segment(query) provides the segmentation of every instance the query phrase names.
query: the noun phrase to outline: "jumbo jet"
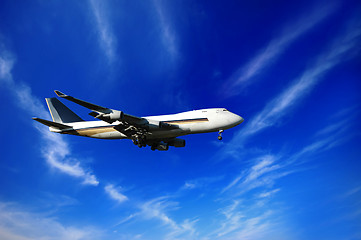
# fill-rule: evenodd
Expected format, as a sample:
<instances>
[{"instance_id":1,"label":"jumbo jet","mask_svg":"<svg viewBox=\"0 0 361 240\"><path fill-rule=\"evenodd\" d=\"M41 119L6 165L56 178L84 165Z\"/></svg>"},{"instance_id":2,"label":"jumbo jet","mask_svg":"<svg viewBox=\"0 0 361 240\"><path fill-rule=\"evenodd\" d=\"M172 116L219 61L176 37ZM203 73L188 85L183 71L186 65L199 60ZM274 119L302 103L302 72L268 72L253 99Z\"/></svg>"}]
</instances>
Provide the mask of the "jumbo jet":
<instances>
[{"instance_id":1,"label":"jumbo jet","mask_svg":"<svg viewBox=\"0 0 361 240\"><path fill-rule=\"evenodd\" d=\"M106 139L131 139L136 146L143 147L150 146L152 150L167 151L169 146L180 147L185 147L185 140L177 137L190 134L214 132L218 132L218 139L222 141L222 132L238 125L244 121L243 118L223 108L213 108L189 111L175 114L154 116L140 117L127 114L121 111L108 108L97 105L78 99L55 90L57 96L73 102L91 110L90 115L99 120L93 121L85 121L68 108L60 101L56 98L45 98L47 104L53 121L38 118L34 117L33 119L49 127L49 131L57 133L76 135L95 138Z\"/></svg>"}]
</instances>

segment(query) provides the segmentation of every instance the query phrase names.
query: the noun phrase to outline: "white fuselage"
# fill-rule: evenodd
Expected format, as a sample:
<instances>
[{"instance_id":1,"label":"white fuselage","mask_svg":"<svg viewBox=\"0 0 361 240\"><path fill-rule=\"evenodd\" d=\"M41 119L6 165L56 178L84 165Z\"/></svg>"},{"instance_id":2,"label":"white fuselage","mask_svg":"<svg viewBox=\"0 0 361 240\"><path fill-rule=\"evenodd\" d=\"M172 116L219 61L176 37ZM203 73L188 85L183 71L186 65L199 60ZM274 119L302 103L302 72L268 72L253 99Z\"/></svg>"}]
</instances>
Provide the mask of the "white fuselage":
<instances>
[{"instance_id":1,"label":"white fuselage","mask_svg":"<svg viewBox=\"0 0 361 240\"><path fill-rule=\"evenodd\" d=\"M177 126L175 129L164 129L166 128L155 129L149 132L147 139L168 138L172 138L184 135L199 133L214 132L231 128L243 122L243 118L223 108L213 108L209 109L204 109L185 112L174 114L142 117L150 122L160 122L158 121ZM123 139L128 137L115 129L113 128L121 122L117 121L111 124L101 121L85 121L81 122L67 123L74 130L62 132L63 133L73 134L82 136L105 139ZM50 127L50 131L59 132L57 129Z\"/></svg>"}]
</instances>

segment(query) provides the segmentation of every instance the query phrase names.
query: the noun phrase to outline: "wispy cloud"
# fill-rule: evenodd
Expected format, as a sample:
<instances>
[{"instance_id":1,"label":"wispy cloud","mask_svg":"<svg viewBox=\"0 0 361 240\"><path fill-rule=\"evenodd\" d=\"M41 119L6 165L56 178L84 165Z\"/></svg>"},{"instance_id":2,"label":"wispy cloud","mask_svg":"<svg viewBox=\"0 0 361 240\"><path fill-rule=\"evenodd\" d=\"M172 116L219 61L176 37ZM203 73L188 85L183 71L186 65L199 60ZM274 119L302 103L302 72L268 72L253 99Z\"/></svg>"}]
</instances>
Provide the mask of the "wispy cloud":
<instances>
[{"instance_id":1,"label":"wispy cloud","mask_svg":"<svg viewBox=\"0 0 361 240\"><path fill-rule=\"evenodd\" d=\"M330 124L321 129L311 138L311 142L290 154L282 153L275 155L269 153L247 160L247 164L242 164L242 169L239 174L233 175L233 180L220 191L220 202L224 202L231 201L231 203L219 209L219 211L224 218L216 219L219 226L209 236L210 239L265 239L279 239L281 235L287 236L284 239L292 239L292 233L284 231L286 229L282 218L284 209L280 208L280 204L275 196L281 190L277 186L279 179L283 178L293 173L307 170L309 166L301 165L314 159L316 155L338 145L339 139L344 138L347 133L345 129L341 130L333 125L342 118L344 125L351 126L355 116L349 116L345 119L344 115L340 115L339 118L333 119ZM356 187L350 191L350 195L360 192L360 188Z\"/></svg>"},{"instance_id":2,"label":"wispy cloud","mask_svg":"<svg viewBox=\"0 0 361 240\"><path fill-rule=\"evenodd\" d=\"M14 62L14 58L9 52L4 49L0 49L0 76L1 84L11 84L13 80L12 77L11 71L13 67Z\"/></svg>"},{"instance_id":3,"label":"wispy cloud","mask_svg":"<svg viewBox=\"0 0 361 240\"><path fill-rule=\"evenodd\" d=\"M352 126L355 118L355 114L349 114L348 116L338 115L341 117L332 120L336 123L331 123L315 133L313 142L306 146L289 158L289 163L292 163L298 160L297 164L301 164L305 161L300 161L300 159L313 154L323 152L340 145L348 140L354 136L355 133L347 134L347 132ZM340 122L342 125L341 127Z\"/></svg>"},{"instance_id":4,"label":"wispy cloud","mask_svg":"<svg viewBox=\"0 0 361 240\"><path fill-rule=\"evenodd\" d=\"M319 7L314 11L308 14L291 25L287 26L281 34L270 41L268 45L264 48L246 64L238 69L224 84L221 90L221 94L226 97L229 97L237 94L245 87L252 83L255 77L277 60L278 57L294 42L302 35L306 33L313 28L328 16L336 10L336 4L328 4L321 7Z\"/></svg>"},{"instance_id":5,"label":"wispy cloud","mask_svg":"<svg viewBox=\"0 0 361 240\"><path fill-rule=\"evenodd\" d=\"M18 206L12 204L0 202L0 239L26 240L35 239L51 239L56 240L67 239L71 240L92 239L100 239L102 236L102 232L94 227L89 226L78 228L80 227L67 226L58 221L54 217L39 213L30 212L22 209Z\"/></svg>"},{"instance_id":6,"label":"wispy cloud","mask_svg":"<svg viewBox=\"0 0 361 240\"><path fill-rule=\"evenodd\" d=\"M260 207L256 202L249 204L245 204L242 199L238 200L233 200L230 204L223 207L218 210L222 216L219 220L220 225L212 232L208 235L209 239L265 239L263 238L272 239L279 239L283 235L277 213L268 209L268 207Z\"/></svg>"},{"instance_id":7,"label":"wispy cloud","mask_svg":"<svg viewBox=\"0 0 361 240\"><path fill-rule=\"evenodd\" d=\"M98 186L99 182L96 177L91 170L86 170L81 166L81 162L77 159L71 156L70 148L67 143L63 140L61 136L56 135L53 133L47 131L47 129L36 127L41 132L42 136L46 143L46 146L42 149L43 155L49 165L49 166L70 176L82 179L83 184Z\"/></svg>"},{"instance_id":8,"label":"wispy cloud","mask_svg":"<svg viewBox=\"0 0 361 240\"><path fill-rule=\"evenodd\" d=\"M128 200L128 197L121 193L121 187L116 187L112 184L107 184L104 189L105 189L105 191L111 198L119 203L123 203L123 202Z\"/></svg>"},{"instance_id":9,"label":"wispy cloud","mask_svg":"<svg viewBox=\"0 0 361 240\"><path fill-rule=\"evenodd\" d=\"M178 209L178 202L170 201L168 196L159 197L142 203L139 207L141 211L139 212L139 216L144 219L149 220L153 219L160 221L163 225L167 226L169 230L166 234L165 239L177 239L181 237L185 239L192 239L197 233L194 226L198 219L192 219L194 220L186 219L182 223L178 223L168 215L168 211L173 211Z\"/></svg>"},{"instance_id":10,"label":"wispy cloud","mask_svg":"<svg viewBox=\"0 0 361 240\"><path fill-rule=\"evenodd\" d=\"M81 162L72 156L71 157L70 149L68 145L61 136L49 132L44 126L40 126L36 123L35 127L39 130L45 144L42 150L42 154L49 166L71 176L82 179L84 184L93 185L99 185L96 177L92 174L90 170L86 170L81 166ZM14 80L11 72L15 61L11 54L10 54L5 50L1 50L0 61L0 81L13 95L19 107L26 113L43 118L49 118L49 114L44 108L40 101L33 95L29 86L23 83L18 83Z\"/></svg>"},{"instance_id":11,"label":"wispy cloud","mask_svg":"<svg viewBox=\"0 0 361 240\"><path fill-rule=\"evenodd\" d=\"M92 12L94 16L96 28L98 33L99 43L107 59L110 64L116 60L116 56L117 40L112 30L112 28L108 18L109 11L106 5L107 3L106 1L94 0L90 0L90 4Z\"/></svg>"},{"instance_id":12,"label":"wispy cloud","mask_svg":"<svg viewBox=\"0 0 361 240\"><path fill-rule=\"evenodd\" d=\"M182 187L181 186L180 191L189 190L200 188L204 189L205 188L209 185L215 182L219 181L223 179L223 176L220 176L216 177L204 177L190 180L186 181Z\"/></svg>"},{"instance_id":13,"label":"wispy cloud","mask_svg":"<svg viewBox=\"0 0 361 240\"><path fill-rule=\"evenodd\" d=\"M315 63L290 84L284 91L273 99L240 130L235 136L232 141L232 145L240 145L245 139L265 129L275 125L277 123L297 105L300 101L304 99L307 95L316 85L320 80L321 82L323 76L334 67L344 61L356 55L361 50L359 45L361 34L361 27L359 21L348 28L346 33L342 33L340 37L338 37L328 49L317 57Z\"/></svg>"},{"instance_id":14,"label":"wispy cloud","mask_svg":"<svg viewBox=\"0 0 361 240\"><path fill-rule=\"evenodd\" d=\"M332 123L317 131L311 139L311 143L304 146L295 151L291 154L282 153L277 155L265 154L249 160L249 165L244 168L227 186L223 188L221 192L222 194L228 192L232 195L238 196L257 188L265 187L269 189L274 186L277 180L293 173L304 170L300 166L305 163L310 161L315 155L335 147L349 139L347 133L354 119L354 115L349 115L346 119L342 114L342 124L347 127L339 128L334 127L335 123L333 121L337 123L341 119L332 119ZM269 196L275 193L273 190L271 191L263 192L261 196ZM349 134L351 138L353 134Z\"/></svg>"},{"instance_id":15,"label":"wispy cloud","mask_svg":"<svg viewBox=\"0 0 361 240\"><path fill-rule=\"evenodd\" d=\"M170 22L170 20L165 11L164 4L161 0L154 0L154 5L159 18L159 21L162 35L161 36L163 44L166 50L170 56L173 60L178 57L177 41L175 33L172 28Z\"/></svg>"},{"instance_id":16,"label":"wispy cloud","mask_svg":"<svg viewBox=\"0 0 361 240\"><path fill-rule=\"evenodd\" d=\"M267 198L274 195L275 194L280 191L280 188L276 188L278 189L274 189L270 191L263 192L258 195L259 198Z\"/></svg>"},{"instance_id":17,"label":"wispy cloud","mask_svg":"<svg viewBox=\"0 0 361 240\"><path fill-rule=\"evenodd\" d=\"M265 155L257 158L252 161L252 165L235 177L236 178L221 191L221 194L233 188L237 189L234 191L235 195L240 195L256 188L263 187L272 187L277 179L286 176L292 172L291 170L285 170L284 168L285 166L281 164L276 156L270 155Z\"/></svg>"},{"instance_id":18,"label":"wispy cloud","mask_svg":"<svg viewBox=\"0 0 361 240\"><path fill-rule=\"evenodd\" d=\"M360 182L351 188L347 187L349 189L342 193L337 196L333 201L337 207L336 206L337 211L342 210L343 214L329 223L333 224L337 225L342 224L347 224L348 226L358 230L354 232L355 237L351 237L348 239L358 239L361 235L361 187Z\"/></svg>"},{"instance_id":19,"label":"wispy cloud","mask_svg":"<svg viewBox=\"0 0 361 240\"><path fill-rule=\"evenodd\" d=\"M167 225L174 229L178 229L178 226L174 220L169 217L166 213L167 211L174 210L178 208L178 204L175 202L169 201L168 197L160 197L148 201L143 203L140 207L141 211L141 215L146 219L156 219L160 220L163 224Z\"/></svg>"}]
</instances>

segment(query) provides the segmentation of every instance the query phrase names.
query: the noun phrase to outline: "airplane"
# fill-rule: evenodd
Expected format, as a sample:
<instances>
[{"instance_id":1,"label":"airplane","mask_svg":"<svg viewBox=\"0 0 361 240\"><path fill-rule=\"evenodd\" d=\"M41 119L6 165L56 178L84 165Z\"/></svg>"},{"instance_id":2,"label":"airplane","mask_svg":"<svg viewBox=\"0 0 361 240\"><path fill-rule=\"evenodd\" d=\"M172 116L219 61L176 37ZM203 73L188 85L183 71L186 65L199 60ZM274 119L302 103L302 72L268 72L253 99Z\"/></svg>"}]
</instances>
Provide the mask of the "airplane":
<instances>
[{"instance_id":1,"label":"airplane","mask_svg":"<svg viewBox=\"0 0 361 240\"><path fill-rule=\"evenodd\" d=\"M167 115L140 117L127 114L122 111L112 109L93 104L65 94L55 89L56 96L73 102L91 110L90 115L99 120L93 121L85 121L68 108L60 101L56 98L45 98L47 104L53 121L43 119L35 117L33 119L49 127L50 131L55 133L77 135L87 137L103 139L131 139L136 146L143 147L150 146L152 150L167 151L169 146L180 147L185 147L185 140L177 137L192 134L214 132L218 132L218 139L222 141L222 132L238 125L244 121L242 117L235 114L224 108L213 108L196 110Z\"/></svg>"}]
</instances>

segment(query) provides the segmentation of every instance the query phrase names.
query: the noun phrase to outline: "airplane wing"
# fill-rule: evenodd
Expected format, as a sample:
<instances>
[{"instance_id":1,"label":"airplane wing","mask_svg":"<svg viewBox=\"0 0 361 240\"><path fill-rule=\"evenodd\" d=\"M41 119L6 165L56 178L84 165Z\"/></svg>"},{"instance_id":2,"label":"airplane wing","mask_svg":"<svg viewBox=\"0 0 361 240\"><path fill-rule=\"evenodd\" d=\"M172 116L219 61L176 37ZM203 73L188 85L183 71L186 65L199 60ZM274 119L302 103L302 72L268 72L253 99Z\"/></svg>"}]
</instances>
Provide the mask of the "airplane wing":
<instances>
[{"instance_id":1,"label":"airplane wing","mask_svg":"<svg viewBox=\"0 0 361 240\"><path fill-rule=\"evenodd\" d=\"M57 96L68 100L78 104L91 110L100 112L105 113L109 113L111 109L107 108L97 105L91 103L75 98L71 96L69 96L57 90L53 91L57 94Z\"/></svg>"},{"instance_id":2,"label":"airplane wing","mask_svg":"<svg viewBox=\"0 0 361 240\"><path fill-rule=\"evenodd\" d=\"M123 113L124 112L104 107L84 101L65 94L57 90L53 91L60 97L68 100L87 108L93 111L94 112L89 113L89 115L109 123L112 123L118 120L118 121L122 121L127 122L131 124L134 124L141 125L146 123L146 119Z\"/></svg>"},{"instance_id":3,"label":"airplane wing","mask_svg":"<svg viewBox=\"0 0 361 240\"><path fill-rule=\"evenodd\" d=\"M93 111L89 115L109 123L112 123L116 121L120 121L118 125L114 126L114 129L122 133L128 137L128 138L135 139L138 141L144 140L147 134L154 130L167 129L173 129L180 128L176 125L173 125L166 123L158 121L150 122L147 119L126 114L121 111L116 110L104 107L81 100L65 94L55 89L55 93L60 97L68 100L78 104Z\"/></svg>"}]
</instances>

